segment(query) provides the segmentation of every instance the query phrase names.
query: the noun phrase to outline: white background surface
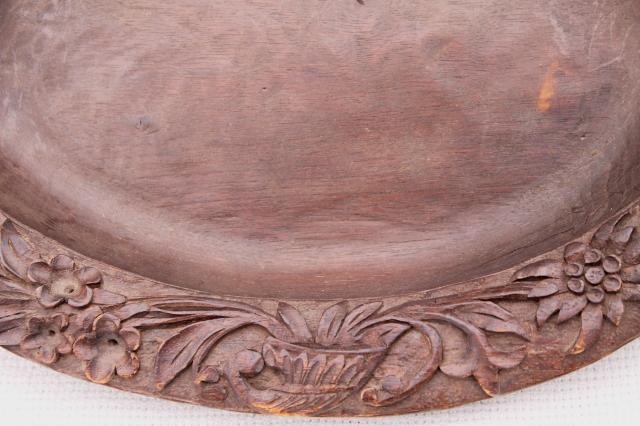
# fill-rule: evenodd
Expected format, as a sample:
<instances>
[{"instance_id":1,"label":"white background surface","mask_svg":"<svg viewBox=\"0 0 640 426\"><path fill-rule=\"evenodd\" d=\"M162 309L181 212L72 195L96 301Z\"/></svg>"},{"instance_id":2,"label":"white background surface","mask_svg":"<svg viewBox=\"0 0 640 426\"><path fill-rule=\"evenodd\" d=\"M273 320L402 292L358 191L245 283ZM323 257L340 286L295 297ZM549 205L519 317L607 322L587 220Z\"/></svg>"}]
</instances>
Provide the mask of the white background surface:
<instances>
[{"instance_id":1,"label":"white background surface","mask_svg":"<svg viewBox=\"0 0 640 426\"><path fill-rule=\"evenodd\" d=\"M544 384L490 400L446 411L373 419L311 419L261 416L231 413L135 395L88 383L62 375L1 350L0 355L0 419L6 425L64 425L68 426L83 425L169 425L173 426L192 425L221 425L264 426L299 425L386 425L392 426L417 425L478 425L505 426L528 425L543 426L558 425L605 426L640 425L640 340L628 345L612 355L587 368Z\"/></svg>"}]
</instances>

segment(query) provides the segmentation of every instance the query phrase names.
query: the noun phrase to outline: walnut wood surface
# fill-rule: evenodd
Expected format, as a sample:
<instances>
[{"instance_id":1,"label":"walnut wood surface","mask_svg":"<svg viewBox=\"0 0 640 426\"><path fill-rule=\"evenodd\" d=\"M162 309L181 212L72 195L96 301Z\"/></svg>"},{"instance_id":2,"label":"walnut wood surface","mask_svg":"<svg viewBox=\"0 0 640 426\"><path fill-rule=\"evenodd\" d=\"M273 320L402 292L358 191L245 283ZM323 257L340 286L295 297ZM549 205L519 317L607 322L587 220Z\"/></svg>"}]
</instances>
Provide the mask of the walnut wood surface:
<instances>
[{"instance_id":1,"label":"walnut wood surface","mask_svg":"<svg viewBox=\"0 0 640 426\"><path fill-rule=\"evenodd\" d=\"M288 0L227 2L206 0L103 2L3 0L0 4L0 91L0 160L1 208L43 233L83 253L152 278L218 294L307 298L355 297L364 293L381 296L431 288L496 272L552 248L588 230L639 196L639 159L640 5L634 1L544 1L438 0L422 1Z\"/></svg>"},{"instance_id":2,"label":"walnut wood surface","mask_svg":"<svg viewBox=\"0 0 640 426\"><path fill-rule=\"evenodd\" d=\"M640 3L636 1L542 0L384 1L380 0L132 1L0 0L0 345L66 373L132 391L233 410L298 415L381 415L448 407L538 383L593 362L640 334L640 154Z\"/></svg>"},{"instance_id":3,"label":"walnut wood surface","mask_svg":"<svg viewBox=\"0 0 640 426\"><path fill-rule=\"evenodd\" d=\"M580 238L531 261L489 277L433 291L398 297L338 300L322 302L220 297L183 290L137 276L76 254L37 233L5 220L0 231L0 345L54 368L99 383L165 398L242 411L302 415L385 415L452 406L511 391L561 375L599 359L640 334L640 208L636 204Z\"/></svg>"}]
</instances>

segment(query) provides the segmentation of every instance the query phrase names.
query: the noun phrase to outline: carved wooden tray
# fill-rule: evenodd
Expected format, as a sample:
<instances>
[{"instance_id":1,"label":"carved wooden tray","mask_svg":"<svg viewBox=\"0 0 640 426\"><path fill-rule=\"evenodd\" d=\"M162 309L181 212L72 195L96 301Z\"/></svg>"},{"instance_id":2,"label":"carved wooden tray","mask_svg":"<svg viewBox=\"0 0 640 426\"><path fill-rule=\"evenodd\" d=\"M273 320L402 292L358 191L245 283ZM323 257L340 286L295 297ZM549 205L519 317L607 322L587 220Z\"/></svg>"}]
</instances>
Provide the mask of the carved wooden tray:
<instances>
[{"instance_id":1,"label":"carved wooden tray","mask_svg":"<svg viewBox=\"0 0 640 426\"><path fill-rule=\"evenodd\" d=\"M126 1L1 0L0 5L0 205L1 212L0 345L65 373L134 392L234 410L299 415L384 415L447 407L515 390L561 375L601 358L640 334L640 124L640 1L514 0L417 1L399 0Z\"/></svg>"}]
</instances>

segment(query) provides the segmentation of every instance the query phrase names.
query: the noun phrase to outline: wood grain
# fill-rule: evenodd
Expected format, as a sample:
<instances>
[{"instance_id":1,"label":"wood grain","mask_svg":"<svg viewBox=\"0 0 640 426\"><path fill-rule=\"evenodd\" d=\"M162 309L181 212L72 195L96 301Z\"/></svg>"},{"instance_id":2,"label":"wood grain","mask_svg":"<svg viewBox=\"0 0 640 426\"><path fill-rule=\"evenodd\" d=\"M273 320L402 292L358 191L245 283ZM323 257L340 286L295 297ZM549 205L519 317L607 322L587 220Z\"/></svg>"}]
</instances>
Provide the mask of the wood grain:
<instances>
[{"instance_id":1,"label":"wood grain","mask_svg":"<svg viewBox=\"0 0 640 426\"><path fill-rule=\"evenodd\" d=\"M640 89L640 3L636 1L546 0L256 0L233 2L217 0L149 1L0 0L0 345L65 373L135 392L231 410L313 416L385 415L448 407L516 390L560 375L598 360L640 334Z\"/></svg>"},{"instance_id":2,"label":"wood grain","mask_svg":"<svg viewBox=\"0 0 640 426\"><path fill-rule=\"evenodd\" d=\"M4 0L1 5L0 78L0 207L39 231L87 255L152 278L218 294L307 298L356 297L364 292L379 296L422 290L493 273L551 249L588 230L639 197L639 18L638 2L544 1L369 1L341 0L229 2L192 0L159 4L155 1L102 2Z\"/></svg>"}]
</instances>

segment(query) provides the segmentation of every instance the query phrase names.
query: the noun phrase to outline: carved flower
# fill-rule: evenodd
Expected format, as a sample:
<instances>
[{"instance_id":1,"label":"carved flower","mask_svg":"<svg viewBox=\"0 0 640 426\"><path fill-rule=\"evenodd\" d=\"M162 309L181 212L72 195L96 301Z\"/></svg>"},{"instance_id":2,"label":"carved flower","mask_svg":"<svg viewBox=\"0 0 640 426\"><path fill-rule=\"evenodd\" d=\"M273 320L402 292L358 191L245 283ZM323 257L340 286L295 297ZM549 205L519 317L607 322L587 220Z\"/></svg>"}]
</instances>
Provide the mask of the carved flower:
<instances>
[{"instance_id":1,"label":"carved flower","mask_svg":"<svg viewBox=\"0 0 640 426\"><path fill-rule=\"evenodd\" d=\"M28 320L27 325L27 335L22 339L21 348L26 351L33 351L33 355L36 360L46 364L53 364L58 360L60 354L70 354L72 349L72 344L70 340L63 332L68 325L68 318L65 314L59 313L46 318L38 317L33 317Z\"/></svg>"},{"instance_id":2,"label":"carved flower","mask_svg":"<svg viewBox=\"0 0 640 426\"><path fill-rule=\"evenodd\" d=\"M131 377L136 374L140 366L140 362L135 352L139 348L141 340L139 331L133 328L121 327L120 321L116 316L109 314L103 314L94 321L92 332L81 335L73 345L73 352L79 359L84 360L85 374L88 379L97 383L108 383L112 378L114 374L126 378Z\"/></svg>"},{"instance_id":3,"label":"carved flower","mask_svg":"<svg viewBox=\"0 0 640 426\"><path fill-rule=\"evenodd\" d=\"M30 265L27 272L29 280L42 285L36 291L36 295L39 301L44 307L51 308L65 302L74 307L79 308L87 306L92 300L94 292L90 285L100 284L102 278L101 273L93 267L76 268L73 259L65 255L58 255L48 264L44 262L37 262Z\"/></svg>"},{"instance_id":4,"label":"carved flower","mask_svg":"<svg viewBox=\"0 0 640 426\"><path fill-rule=\"evenodd\" d=\"M515 280L533 283L528 297L540 299L536 316L538 324L542 325L558 311L558 322L562 323L580 314L582 322L581 332L573 348L573 353L580 353L598 338L605 318L618 327L622 320L625 300L640 301L640 236L636 237L636 226L630 222L634 216L625 215L602 226L594 235L589 243L575 242L569 244L565 247L563 261L544 260L528 265L516 273Z\"/></svg>"}]
</instances>

